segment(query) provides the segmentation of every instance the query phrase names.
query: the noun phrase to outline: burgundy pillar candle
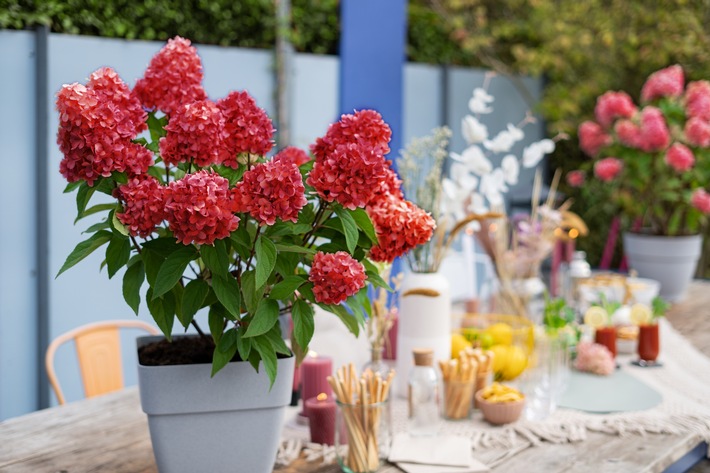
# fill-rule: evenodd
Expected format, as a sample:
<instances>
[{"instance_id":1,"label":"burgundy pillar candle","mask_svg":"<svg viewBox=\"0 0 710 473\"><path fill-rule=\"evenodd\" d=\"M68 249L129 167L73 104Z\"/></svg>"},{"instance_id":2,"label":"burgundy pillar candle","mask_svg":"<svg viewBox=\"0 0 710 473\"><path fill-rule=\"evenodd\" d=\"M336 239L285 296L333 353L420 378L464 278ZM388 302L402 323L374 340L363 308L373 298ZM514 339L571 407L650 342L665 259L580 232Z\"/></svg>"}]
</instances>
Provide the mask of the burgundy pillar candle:
<instances>
[{"instance_id":1,"label":"burgundy pillar candle","mask_svg":"<svg viewBox=\"0 0 710 473\"><path fill-rule=\"evenodd\" d=\"M383 359L390 360L396 360L397 346L398 320L398 312L396 308L393 308L392 311L391 316L393 320L393 323L387 335L387 342L383 351Z\"/></svg>"},{"instance_id":2,"label":"burgundy pillar candle","mask_svg":"<svg viewBox=\"0 0 710 473\"><path fill-rule=\"evenodd\" d=\"M305 404L308 413L311 442L321 444L330 445L334 445L336 405L334 400L325 393L321 393L317 396L306 400Z\"/></svg>"},{"instance_id":3,"label":"burgundy pillar candle","mask_svg":"<svg viewBox=\"0 0 710 473\"><path fill-rule=\"evenodd\" d=\"M332 390L326 378L332 374L332 358L325 356L320 356L314 352L310 352L303 361L300 368L301 384L301 397L304 401L302 415L308 417L308 408L305 401L318 395L324 393L330 398L332 395Z\"/></svg>"}]
</instances>

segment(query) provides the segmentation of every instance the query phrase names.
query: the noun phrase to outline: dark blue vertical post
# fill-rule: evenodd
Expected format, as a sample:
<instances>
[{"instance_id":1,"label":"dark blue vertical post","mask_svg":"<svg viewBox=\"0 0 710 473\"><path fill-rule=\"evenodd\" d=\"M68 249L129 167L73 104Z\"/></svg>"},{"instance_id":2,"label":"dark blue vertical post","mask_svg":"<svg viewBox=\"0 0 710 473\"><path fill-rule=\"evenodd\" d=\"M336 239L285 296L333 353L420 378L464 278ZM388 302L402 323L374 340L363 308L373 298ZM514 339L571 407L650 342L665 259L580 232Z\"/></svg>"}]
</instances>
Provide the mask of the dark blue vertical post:
<instances>
[{"instance_id":1,"label":"dark blue vertical post","mask_svg":"<svg viewBox=\"0 0 710 473\"><path fill-rule=\"evenodd\" d=\"M355 110L370 108L379 111L392 129L391 153L389 159L394 160L402 146L403 122L403 68L406 57L406 34L407 0L341 0L340 74L340 113L351 113Z\"/></svg>"}]
</instances>

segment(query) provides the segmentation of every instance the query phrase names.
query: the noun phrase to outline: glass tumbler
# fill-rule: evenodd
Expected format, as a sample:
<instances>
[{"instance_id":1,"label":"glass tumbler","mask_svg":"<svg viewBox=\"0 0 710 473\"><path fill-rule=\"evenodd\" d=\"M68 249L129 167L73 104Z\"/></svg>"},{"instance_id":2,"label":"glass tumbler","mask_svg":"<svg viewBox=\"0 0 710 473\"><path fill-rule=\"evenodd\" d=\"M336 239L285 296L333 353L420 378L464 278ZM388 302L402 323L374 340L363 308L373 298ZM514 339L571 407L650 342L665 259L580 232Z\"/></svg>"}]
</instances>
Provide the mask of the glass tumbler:
<instances>
[{"instance_id":1,"label":"glass tumbler","mask_svg":"<svg viewBox=\"0 0 710 473\"><path fill-rule=\"evenodd\" d=\"M388 456L392 438L391 427L391 408L389 399L382 402L369 404L347 404L336 401L337 407L335 433L335 447L337 461L342 471L348 473L374 473Z\"/></svg>"},{"instance_id":2,"label":"glass tumbler","mask_svg":"<svg viewBox=\"0 0 710 473\"><path fill-rule=\"evenodd\" d=\"M657 324L639 325L638 343L638 347L637 349L640 360L647 362L655 362L659 354L660 345L659 342L659 325Z\"/></svg>"},{"instance_id":3,"label":"glass tumbler","mask_svg":"<svg viewBox=\"0 0 710 473\"><path fill-rule=\"evenodd\" d=\"M528 420L543 420L554 412L561 397L567 388L569 382L571 350L566 340L556 336L541 335L536 337L535 347L528 366L521 379L521 388L527 399L526 405L525 416Z\"/></svg>"}]
</instances>

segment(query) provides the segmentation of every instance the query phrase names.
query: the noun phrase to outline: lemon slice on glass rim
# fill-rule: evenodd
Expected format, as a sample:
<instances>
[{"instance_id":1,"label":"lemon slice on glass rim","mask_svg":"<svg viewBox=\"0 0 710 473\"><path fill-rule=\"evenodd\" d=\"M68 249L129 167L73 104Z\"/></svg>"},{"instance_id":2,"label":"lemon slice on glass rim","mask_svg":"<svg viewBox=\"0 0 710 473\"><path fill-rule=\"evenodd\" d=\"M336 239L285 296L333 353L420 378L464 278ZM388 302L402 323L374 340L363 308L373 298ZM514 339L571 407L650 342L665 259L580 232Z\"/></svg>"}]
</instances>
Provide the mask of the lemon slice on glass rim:
<instances>
[{"instance_id":1,"label":"lemon slice on glass rim","mask_svg":"<svg viewBox=\"0 0 710 473\"><path fill-rule=\"evenodd\" d=\"M652 313L651 309L648 305L641 303L636 303L631 307L630 314L630 318L631 322L635 325L645 325L649 324L652 320Z\"/></svg>"},{"instance_id":2,"label":"lemon slice on glass rim","mask_svg":"<svg viewBox=\"0 0 710 473\"><path fill-rule=\"evenodd\" d=\"M608 324L609 316L608 312L603 308L599 306L592 306L585 312L584 317L584 323L596 329L597 328L605 326Z\"/></svg>"}]
</instances>

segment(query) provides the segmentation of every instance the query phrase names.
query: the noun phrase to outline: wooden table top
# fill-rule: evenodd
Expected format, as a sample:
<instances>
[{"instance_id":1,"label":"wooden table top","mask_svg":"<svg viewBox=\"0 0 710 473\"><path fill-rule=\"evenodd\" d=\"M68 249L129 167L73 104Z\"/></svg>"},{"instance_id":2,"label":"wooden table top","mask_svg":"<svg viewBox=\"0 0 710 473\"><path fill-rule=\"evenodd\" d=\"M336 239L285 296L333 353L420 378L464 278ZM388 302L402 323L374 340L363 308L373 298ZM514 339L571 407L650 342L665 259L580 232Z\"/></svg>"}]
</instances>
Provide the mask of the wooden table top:
<instances>
[{"instance_id":1,"label":"wooden table top","mask_svg":"<svg viewBox=\"0 0 710 473\"><path fill-rule=\"evenodd\" d=\"M146 417L140 408L137 388L133 387L118 392L36 412L0 423L0 473L73 473L96 472L125 473L157 473L149 436ZM613 436L592 432L583 443L555 445L547 443L520 452L498 465L492 472L526 471L530 472L621 473L635 472L654 473L662 472L698 445L702 440L699 435L690 433L679 435ZM280 473L333 473L340 470L334 465L323 466L319 461L309 463L300 459L288 467L275 469ZM693 283L706 286L701 295L710 302L710 283ZM383 473L400 472L395 466L386 466L379 470ZM692 307L698 304L687 304Z\"/></svg>"}]
</instances>

